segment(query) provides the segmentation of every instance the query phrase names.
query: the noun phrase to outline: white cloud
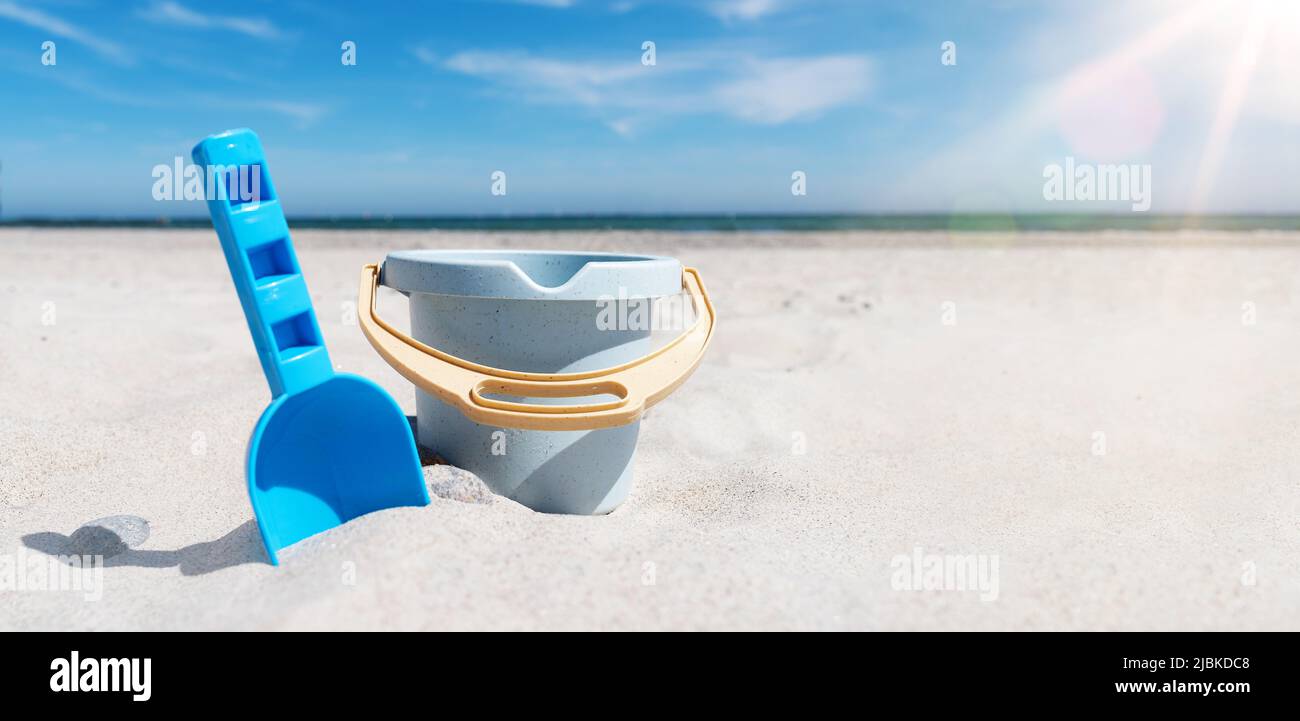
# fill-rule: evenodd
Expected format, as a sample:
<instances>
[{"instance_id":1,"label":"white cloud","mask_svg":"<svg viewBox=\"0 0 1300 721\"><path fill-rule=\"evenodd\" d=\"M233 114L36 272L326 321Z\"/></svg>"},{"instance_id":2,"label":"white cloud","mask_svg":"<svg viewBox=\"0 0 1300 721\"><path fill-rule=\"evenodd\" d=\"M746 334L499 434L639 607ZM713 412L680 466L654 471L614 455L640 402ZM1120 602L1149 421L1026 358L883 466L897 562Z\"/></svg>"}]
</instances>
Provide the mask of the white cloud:
<instances>
[{"instance_id":1,"label":"white cloud","mask_svg":"<svg viewBox=\"0 0 1300 721\"><path fill-rule=\"evenodd\" d=\"M572 7L576 4L574 0L508 0L515 4L530 5L554 8L567 8Z\"/></svg>"},{"instance_id":2,"label":"white cloud","mask_svg":"<svg viewBox=\"0 0 1300 721\"><path fill-rule=\"evenodd\" d=\"M225 96L197 93L183 93L161 96L118 90L109 84L72 71L55 73L42 73L31 71L67 89L98 101L129 107L173 110L178 104L187 104L200 107L227 110L264 111L288 118L300 127L305 127L318 121L331 110L328 106L317 102L285 100L280 98L266 99L243 97L235 99Z\"/></svg>"},{"instance_id":3,"label":"white cloud","mask_svg":"<svg viewBox=\"0 0 1300 721\"><path fill-rule=\"evenodd\" d=\"M432 51L425 47L417 47L411 51L419 61L427 65L436 66L439 57Z\"/></svg>"},{"instance_id":4,"label":"white cloud","mask_svg":"<svg viewBox=\"0 0 1300 721\"><path fill-rule=\"evenodd\" d=\"M191 9L171 0L163 0L139 11L141 17L151 22L199 28L229 30L253 37L264 39L274 39L282 36L282 32L271 22L263 18L213 15L207 15Z\"/></svg>"},{"instance_id":5,"label":"white cloud","mask_svg":"<svg viewBox=\"0 0 1300 721\"><path fill-rule=\"evenodd\" d=\"M835 55L773 59L760 59L739 53L681 53L653 67L641 66L638 58L617 62L546 58L519 52L464 51L440 62L417 51L415 56L433 67L444 68L489 81L496 92L530 102L582 106L598 114L614 132L628 137L649 118L698 114L726 115L750 123L775 124L811 119L824 112L863 99L871 87L873 63L863 55Z\"/></svg>"},{"instance_id":6,"label":"white cloud","mask_svg":"<svg viewBox=\"0 0 1300 721\"><path fill-rule=\"evenodd\" d=\"M494 79L518 87L534 99L556 96L586 105L600 105L608 99L607 90L646 74L646 69L636 61L615 64L548 59L521 53L471 52L457 53L444 63L445 67L472 76Z\"/></svg>"},{"instance_id":7,"label":"white cloud","mask_svg":"<svg viewBox=\"0 0 1300 721\"><path fill-rule=\"evenodd\" d=\"M777 0L719 0L708 5L709 12L726 23L735 20L753 21L777 11L779 7Z\"/></svg>"},{"instance_id":8,"label":"white cloud","mask_svg":"<svg viewBox=\"0 0 1300 721\"><path fill-rule=\"evenodd\" d=\"M871 64L866 57L853 55L813 57L757 62L747 75L724 85L717 90L717 96L734 116L757 123L778 124L792 120L815 117L826 110L860 98L865 95L871 84Z\"/></svg>"},{"instance_id":9,"label":"white cloud","mask_svg":"<svg viewBox=\"0 0 1300 721\"><path fill-rule=\"evenodd\" d=\"M93 33L41 11L20 6L6 0L0 0L0 16L46 32L58 38L64 38L86 46L105 58L121 65L130 65L134 62L132 57L124 48Z\"/></svg>"},{"instance_id":10,"label":"white cloud","mask_svg":"<svg viewBox=\"0 0 1300 721\"><path fill-rule=\"evenodd\" d=\"M315 123L328 111L326 107L316 103L275 100L267 100L265 101L252 101L246 104L249 108L267 110L291 118L298 122L301 127Z\"/></svg>"},{"instance_id":11,"label":"white cloud","mask_svg":"<svg viewBox=\"0 0 1300 721\"><path fill-rule=\"evenodd\" d=\"M620 136L626 137L630 137L636 132L635 120L632 118L618 118L607 123L608 127Z\"/></svg>"}]
</instances>

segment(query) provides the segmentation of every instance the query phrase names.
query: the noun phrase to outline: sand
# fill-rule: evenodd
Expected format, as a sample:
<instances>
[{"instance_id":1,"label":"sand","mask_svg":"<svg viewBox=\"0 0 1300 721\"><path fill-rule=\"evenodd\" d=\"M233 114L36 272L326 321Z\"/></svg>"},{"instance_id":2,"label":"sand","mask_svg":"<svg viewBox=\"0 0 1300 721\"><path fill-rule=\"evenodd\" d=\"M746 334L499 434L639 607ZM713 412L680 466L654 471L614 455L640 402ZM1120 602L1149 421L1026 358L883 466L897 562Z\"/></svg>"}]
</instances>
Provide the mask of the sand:
<instances>
[{"instance_id":1,"label":"sand","mask_svg":"<svg viewBox=\"0 0 1300 721\"><path fill-rule=\"evenodd\" d=\"M335 365L377 380L413 415L413 389L376 356L355 325L352 304L359 267L393 249L424 247L569 247L670 253L701 269L720 312L720 326L707 360L691 380L645 419L631 500L606 517L548 516L488 493L474 476L449 466L426 466L433 504L374 513L283 551L279 568L266 564L246 494L242 463L249 431L269 398L215 237L210 231L7 229L0 236L0 560L35 564L73 548L109 554L98 599L72 590L0 590L0 629L1300 629L1300 234L1095 235L508 233L298 231L295 239ZM949 578L930 589L912 571L968 556L997 571L978 589ZM383 312L402 318L405 301L386 293Z\"/></svg>"}]
</instances>

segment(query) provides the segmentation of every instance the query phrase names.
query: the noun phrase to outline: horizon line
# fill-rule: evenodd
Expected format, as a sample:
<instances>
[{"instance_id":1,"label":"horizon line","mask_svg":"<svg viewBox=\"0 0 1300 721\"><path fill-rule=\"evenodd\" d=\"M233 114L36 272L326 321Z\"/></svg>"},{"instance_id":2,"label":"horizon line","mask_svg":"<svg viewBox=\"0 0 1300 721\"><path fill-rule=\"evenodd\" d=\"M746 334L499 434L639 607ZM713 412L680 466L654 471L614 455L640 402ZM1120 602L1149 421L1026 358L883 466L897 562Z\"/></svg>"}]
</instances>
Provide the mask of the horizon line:
<instances>
[{"instance_id":1,"label":"horizon line","mask_svg":"<svg viewBox=\"0 0 1300 721\"><path fill-rule=\"evenodd\" d=\"M1249 212L1245 213L1068 213L980 211L982 212L920 212L730 213L665 213L430 215L371 214L291 216L287 220L292 227L316 229L473 230L589 230L786 231L882 230L887 231L929 230L986 232L1028 230L1055 231L1151 230L1162 231L1197 230L1269 230L1300 231L1300 213ZM127 216L25 216L0 220L0 228L29 227L205 228L212 224L206 215L173 217Z\"/></svg>"}]
</instances>

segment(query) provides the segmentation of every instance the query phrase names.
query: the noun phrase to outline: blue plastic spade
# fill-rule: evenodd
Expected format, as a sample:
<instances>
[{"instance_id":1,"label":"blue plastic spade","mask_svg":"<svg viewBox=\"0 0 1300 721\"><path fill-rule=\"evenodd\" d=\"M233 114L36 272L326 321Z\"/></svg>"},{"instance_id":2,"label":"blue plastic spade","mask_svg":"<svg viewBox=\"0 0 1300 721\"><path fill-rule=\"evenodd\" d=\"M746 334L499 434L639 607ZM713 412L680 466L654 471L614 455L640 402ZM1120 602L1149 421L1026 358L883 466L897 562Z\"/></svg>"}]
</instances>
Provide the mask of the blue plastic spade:
<instances>
[{"instance_id":1,"label":"blue plastic spade","mask_svg":"<svg viewBox=\"0 0 1300 721\"><path fill-rule=\"evenodd\" d=\"M412 432L404 412L386 391L363 377L335 372L329 358L258 136L248 129L239 129L212 136L199 143L191 153L209 185L208 206L273 398L253 431L247 454L247 477L251 503L269 559L277 565L277 550L366 513L390 507L428 505L429 498Z\"/></svg>"}]
</instances>

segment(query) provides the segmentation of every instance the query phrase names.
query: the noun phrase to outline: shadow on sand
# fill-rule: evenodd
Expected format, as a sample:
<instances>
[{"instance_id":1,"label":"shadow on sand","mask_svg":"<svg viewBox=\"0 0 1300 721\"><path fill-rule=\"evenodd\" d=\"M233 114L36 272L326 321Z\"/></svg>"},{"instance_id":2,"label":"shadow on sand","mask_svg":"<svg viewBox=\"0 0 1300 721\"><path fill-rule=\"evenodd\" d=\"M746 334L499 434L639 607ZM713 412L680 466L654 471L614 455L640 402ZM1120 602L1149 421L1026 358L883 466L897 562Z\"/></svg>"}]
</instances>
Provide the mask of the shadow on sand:
<instances>
[{"instance_id":1,"label":"shadow on sand","mask_svg":"<svg viewBox=\"0 0 1300 721\"><path fill-rule=\"evenodd\" d=\"M55 532L34 533L23 536L22 541L27 548L55 557L68 556L103 556L105 568L120 567L166 568L179 567L183 575L202 575L230 567L252 563L269 564L256 521L251 519L214 541L197 543L172 551L134 549L129 546L144 539L123 538L110 527L91 523L79 528L70 536ZM422 466L445 464L444 460L431 450L417 444ZM408 415L407 419L414 436L416 418ZM125 516L145 525L147 539L147 521Z\"/></svg>"},{"instance_id":2,"label":"shadow on sand","mask_svg":"<svg viewBox=\"0 0 1300 721\"><path fill-rule=\"evenodd\" d=\"M69 536L54 532L33 533L23 536L22 541L27 548L55 557L97 555L103 556L105 568L122 567L165 568L178 567L183 575L200 575L235 566L252 563L269 564L255 521L249 520L218 539L189 545L174 551L146 550L132 549L111 530L98 527L82 527Z\"/></svg>"}]
</instances>

